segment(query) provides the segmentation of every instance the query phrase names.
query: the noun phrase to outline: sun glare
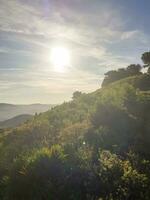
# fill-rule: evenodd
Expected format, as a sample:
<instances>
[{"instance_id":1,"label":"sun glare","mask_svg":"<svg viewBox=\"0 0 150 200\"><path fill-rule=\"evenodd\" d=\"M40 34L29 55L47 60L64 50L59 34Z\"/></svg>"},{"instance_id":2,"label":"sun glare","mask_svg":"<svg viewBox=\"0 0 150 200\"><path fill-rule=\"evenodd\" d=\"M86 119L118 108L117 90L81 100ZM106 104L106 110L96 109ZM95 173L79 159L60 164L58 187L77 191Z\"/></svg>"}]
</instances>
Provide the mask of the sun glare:
<instances>
[{"instance_id":1,"label":"sun glare","mask_svg":"<svg viewBox=\"0 0 150 200\"><path fill-rule=\"evenodd\" d=\"M63 47L55 47L51 49L51 61L54 67L55 71L62 72L64 72L66 68L66 67L70 65L70 53L68 49Z\"/></svg>"}]
</instances>

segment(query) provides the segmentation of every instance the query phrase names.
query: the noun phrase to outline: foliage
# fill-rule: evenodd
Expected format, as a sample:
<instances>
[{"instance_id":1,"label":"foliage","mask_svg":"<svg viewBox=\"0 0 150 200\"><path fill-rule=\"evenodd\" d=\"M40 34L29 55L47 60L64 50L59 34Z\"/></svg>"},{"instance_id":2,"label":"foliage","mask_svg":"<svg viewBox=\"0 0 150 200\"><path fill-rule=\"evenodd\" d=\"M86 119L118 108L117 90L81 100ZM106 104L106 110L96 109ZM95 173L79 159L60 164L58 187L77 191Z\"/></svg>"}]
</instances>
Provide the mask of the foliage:
<instances>
[{"instance_id":1,"label":"foliage","mask_svg":"<svg viewBox=\"0 0 150 200\"><path fill-rule=\"evenodd\" d=\"M143 53L141 58L145 65L143 66L145 67L149 67L148 69L148 73L150 73L150 56L150 52L147 52Z\"/></svg>"},{"instance_id":2,"label":"foliage","mask_svg":"<svg viewBox=\"0 0 150 200\"><path fill-rule=\"evenodd\" d=\"M102 86L106 86L111 83L118 80L128 77L142 74L141 71L141 67L142 69L141 65L137 64L133 64L129 65L126 69L122 68L120 68L116 71L117 70L107 71L109 72L105 73L105 77L103 81Z\"/></svg>"},{"instance_id":3,"label":"foliage","mask_svg":"<svg viewBox=\"0 0 150 200\"><path fill-rule=\"evenodd\" d=\"M123 77L102 88L90 94L83 94L80 92L75 92L72 101L59 105L44 113L35 116L30 120L24 124L16 128L7 130L0 130L0 199L5 200L67 200L135 200L150 200L150 194L150 131L150 74L141 74L139 65L130 65L127 69L123 69L107 73L113 75L115 80L118 75Z\"/></svg>"}]
</instances>

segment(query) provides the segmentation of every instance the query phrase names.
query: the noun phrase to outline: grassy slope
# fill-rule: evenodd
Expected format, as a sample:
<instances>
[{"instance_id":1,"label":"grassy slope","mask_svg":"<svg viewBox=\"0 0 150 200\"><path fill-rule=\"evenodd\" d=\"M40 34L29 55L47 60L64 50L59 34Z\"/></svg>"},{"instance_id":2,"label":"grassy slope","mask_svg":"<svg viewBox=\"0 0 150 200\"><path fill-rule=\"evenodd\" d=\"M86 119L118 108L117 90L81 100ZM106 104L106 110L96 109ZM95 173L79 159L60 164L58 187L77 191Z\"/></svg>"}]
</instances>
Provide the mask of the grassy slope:
<instances>
[{"instance_id":1,"label":"grassy slope","mask_svg":"<svg viewBox=\"0 0 150 200\"><path fill-rule=\"evenodd\" d=\"M5 153L9 154L13 147L13 155L10 157L12 158L20 152L29 150L35 148L39 148L43 146L50 146L56 143L62 143L67 140L67 141L71 141L77 138L76 134L80 134L81 141L86 130L90 128L91 124L90 120L92 115L96 111L97 105L104 102L109 104L111 103L118 106L118 107L122 107L125 99L129 94L133 92L138 91L138 96L143 90L138 89L145 81L145 77L143 74L142 76L134 77L127 78L120 81L115 82L104 88L99 89L93 93L80 95L80 97L74 100L55 107L48 111L44 113L38 115L26 123L22 125L17 128L5 131L2 135L4 135L1 141L1 154ZM150 99L148 88L150 85L146 86L146 92L142 93L143 98L147 98ZM150 82L150 77L146 80ZM132 90L135 86L136 90Z\"/></svg>"},{"instance_id":2,"label":"grassy slope","mask_svg":"<svg viewBox=\"0 0 150 200\"><path fill-rule=\"evenodd\" d=\"M149 145L149 134L150 129L149 125L150 119L148 115L146 121L145 118L143 124L142 108L140 111L140 115L141 119L139 121L142 129L138 129L136 122L139 113L133 113L137 111L138 105L146 105L145 102L149 105L150 101L150 84L146 85L150 81L150 77L145 79L143 75L142 76L127 78L123 80L115 82L104 88L99 89L92 93L88 94L83 94L78 98L66 103L59 105L44 113L35 116L29 121L14 129L7 130L4 132L2 131L0 135L0 171L2 175L10 176L13 181L13 174L17 175L22 178L22 173L20 176L20 170L19 163L15 163L17 159L21 162L22 155L26 157L26 164L32 159L34 160L34 156L30 156L44 147L48 147L50 150L53 144L61 144L65 150L69 147L67 155L68 163L70 163L74 166L75 174L71 180L76 180L75 177L82 177L88 165L86 164L81 174L76 175L76 170L78 170L78 158L81 163L80 169L82 169L82 158L83 156L86 163L87 150L85 143L92 146L93 149L99 148L112 151L111 147L116 148L118 154L118 149L117 145L123 149L122 153L126 147L131 143L127 141L131 137L133 142L135 145L134 138L138 142L142 142L137 145L139 152L143 152L143 154L150 156ZM24 178L30 179L27 185L32 186L33 179L30 180L32 173L26 176L26 172L23 177L21 196L24 189ZM13 186L16 187L15 193L21 191L18 189L20 185L14 177L14 183L10 187L13 191ZM99 159L99 154L95 149L90 163L94 160ZM37 166L37 177L43 173L43 162L40 169ZM109 128L111 129L108 133L106 129L101 129L101 122ZM95 112L97 116L97 122L91 120ZM15 174L13 170L14 165L17 164L17 173ZM95 189L96 182L91 182ZM131 100L128 105L132 107L127 108L128 100ZM110 189L112 186L112 177L110 181ZM115 177L115 173L113 170L111 175ZM36 192L38 191L37 186L37 180L36 183ZM25 167L23 162L21 169ZM49 175L49 164L47 172ZM105 109L98 109L104 106ZM44 180L47 180L47 173L46 178L44 176ZM34 194L34 190L31 186L33 194ZM36 173L36 167L35 170L31 171ZM107 184L105 184L105 189L107 188ZM88 155L90 158L90 150ZM114 108L110 105L114 105L115 109ZM35 165L38 159L35 161ZM27 191L30 191L29 187ZM79 199L78 197L73 199ZM116 176L117 181L119 180ZM145 134L143 138L143 133ZM90 173L94 171L91 170Z\"/></svg>"}]
</instances>

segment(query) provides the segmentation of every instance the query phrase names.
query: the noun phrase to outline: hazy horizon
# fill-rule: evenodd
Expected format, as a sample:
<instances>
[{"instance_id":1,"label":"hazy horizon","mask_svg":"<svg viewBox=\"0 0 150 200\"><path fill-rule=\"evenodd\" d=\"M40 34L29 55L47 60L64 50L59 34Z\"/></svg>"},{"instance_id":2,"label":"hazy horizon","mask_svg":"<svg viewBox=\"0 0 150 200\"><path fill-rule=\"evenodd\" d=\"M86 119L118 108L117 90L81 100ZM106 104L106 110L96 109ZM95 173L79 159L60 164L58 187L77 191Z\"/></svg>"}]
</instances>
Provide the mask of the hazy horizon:
<instances>
[{"instance_id":1,"label":"hazy horizon","mask_svg":"<svg viewBox=\"0 0 150 200\"><path fill-rule=\"evenodd\" d=\"M31 104L35 103L48 104L57 104L71 99L72 93L77 90L84 92L91 92L100 87L105 72L109 70L124 67L132 63L141 63L140 56L142 53L149 50L150 38L149 34L150 32L149 22L150 12L150 2L146 0L142 1L130 0L125 1L109 0L104 1L100 0L44 0L28 1L30 0L11 0L13 1L0 0L1 5L0 10L0 102L4 103L19 104Z\"/></svg>"},{"instance_id":2,"label":"hazy horizon","mask_svg":"<svg viewBox=\"0 0 150 200\"><path fill-rule=\"evenodd\" d=\"M38 103L34 102L36 103L21 104L22 103L18 104L20 103L17 104L12 102L13 103L9 102L0 102L0 104L4 104L17 105L18 106L19 105L23 106L21 105L44 105L42 104L47 105L58 105L56 104L50 104L52 103L45 104L43 103L44 104L40 103L36 102Z\"/></svg>"}]
</instances>

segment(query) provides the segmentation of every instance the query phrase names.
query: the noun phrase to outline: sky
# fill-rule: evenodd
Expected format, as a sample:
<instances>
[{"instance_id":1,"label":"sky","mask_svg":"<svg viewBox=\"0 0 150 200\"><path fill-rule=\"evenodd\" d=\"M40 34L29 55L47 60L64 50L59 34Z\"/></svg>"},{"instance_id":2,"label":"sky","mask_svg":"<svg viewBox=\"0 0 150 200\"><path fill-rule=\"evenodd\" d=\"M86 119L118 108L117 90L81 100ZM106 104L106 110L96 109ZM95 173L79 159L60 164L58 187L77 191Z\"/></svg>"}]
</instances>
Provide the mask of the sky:
<instances>
[{"instance_id":1,"label":"sky","mask_svg":"<svg viewBox=\"0 0 150 200\"><path fill-rule=\"evenodd\" d=\"M150 16L150 0L69 0L0 0L0 103L28 104L37 103L54 104L68 101L71 97L73 92L78 90L84 92L91 92L101 87L101 83L104 77L105 72L114 69L125 67L133 63L141 63L141 54L146 51L149 51L150 43L150 26L149 22ZM65 48L70 52L71 62L63 72L57 72L50 59L51 49L58 46Z\"/></svg>"}]
</instances>

